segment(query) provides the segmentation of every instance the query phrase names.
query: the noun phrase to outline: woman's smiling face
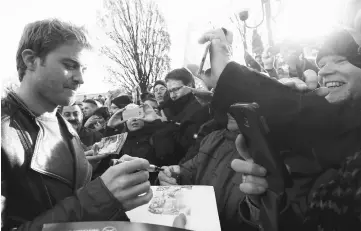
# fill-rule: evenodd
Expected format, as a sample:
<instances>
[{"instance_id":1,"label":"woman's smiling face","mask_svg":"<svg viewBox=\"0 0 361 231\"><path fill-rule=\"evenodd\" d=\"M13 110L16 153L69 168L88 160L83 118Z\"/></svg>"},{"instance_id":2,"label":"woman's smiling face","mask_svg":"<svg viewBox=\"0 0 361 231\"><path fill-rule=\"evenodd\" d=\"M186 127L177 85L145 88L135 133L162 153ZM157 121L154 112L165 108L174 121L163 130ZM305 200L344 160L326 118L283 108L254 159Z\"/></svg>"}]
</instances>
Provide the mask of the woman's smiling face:
<instances>
[{"instance_id":1,"label":"woman's smiling face","mask_svg":"<svg viewBox=\"0 0 361 231\"><path fill-rule=\"evenodd\" d=\"M330 55L321 58L318 64L320 68L319 74L322 78L323 86L327 87L331 92L325 98L331 103L340 103L349 102L354 105L355 104L360 105L361 95L361 69L353 65L344 57L336 55Z\"/></svg>"}]
</instances>

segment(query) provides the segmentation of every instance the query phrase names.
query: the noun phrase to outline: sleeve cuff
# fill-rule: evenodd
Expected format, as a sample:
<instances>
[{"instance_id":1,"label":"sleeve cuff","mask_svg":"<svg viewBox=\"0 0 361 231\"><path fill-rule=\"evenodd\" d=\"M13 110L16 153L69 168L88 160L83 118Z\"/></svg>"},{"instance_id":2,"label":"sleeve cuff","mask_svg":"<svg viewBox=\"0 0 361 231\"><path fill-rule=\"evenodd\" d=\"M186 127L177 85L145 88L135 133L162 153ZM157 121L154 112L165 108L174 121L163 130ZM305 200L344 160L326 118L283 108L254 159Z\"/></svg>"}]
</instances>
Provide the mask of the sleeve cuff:
<instances>
[{"instance_id":1,"label":"sleeve cuff","mask_svg":"<svg viewBox=\"0 0 361 231\"><path fill-rule=\"evenodd\" d=\"M107 188L100 177L99 177L92 181L84 187L80 189L76 192L76 196L78 199L82 208L82 210L84 221L95 221L118 220L129 220L126 215L124 210L121 204L112 194Z\"/></svg>"}]
</instances>

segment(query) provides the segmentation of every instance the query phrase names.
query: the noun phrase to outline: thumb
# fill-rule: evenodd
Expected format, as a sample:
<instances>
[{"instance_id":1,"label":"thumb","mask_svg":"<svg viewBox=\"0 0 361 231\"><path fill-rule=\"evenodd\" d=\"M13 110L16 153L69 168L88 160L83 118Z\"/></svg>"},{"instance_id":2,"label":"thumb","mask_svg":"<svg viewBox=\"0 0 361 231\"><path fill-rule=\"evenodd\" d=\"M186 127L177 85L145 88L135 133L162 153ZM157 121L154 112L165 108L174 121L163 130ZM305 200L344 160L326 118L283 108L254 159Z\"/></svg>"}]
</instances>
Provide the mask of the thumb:
<instances>
[{"instance_id":1,"label":"thumb","mask_svg":"<svg viewBox=\"0 0 361 231\"><path fill-rule=\"evenodd\" d=\"M246 141L244 136L241 134L240 133L237 137L235 142L236 148L240 156L247 161L253 161L248 151L248 149L246 145Z\"/></svg>"},{"instance_id":2,"label":"thumb","mask_svg":"<svg viewBox=\"0 0 361 231\"><path fill-rule=\"evenodd\" d=\"M93 154L95 157L98 153L99 149L99 142L95 143L92 147Z\"/></svg>"},{"instance_id":3,"label":"thumb","mask_svg":"<svg viewBox=\"0 0 361 231\"><path fill-rule=\"evenodd\" d=\"M173 222L173 225L171 226L178 228L182 228L184 229L186 225L187 222L186 217L186 216L182 213L177 216L175 218Z\"/></svg>"},{"instance_id":4,"label":"thumb","mask_svg":"<svg viewBox=\"0 0 361 231\"><path fill-rule=\"evenodd\" d=\"M315 92L318 96L325 97L330 93L330 90L326 87L321 87L316 89L312 92Z\"/></svg>"},{"instance_id":5,"label":"thumb","mask_svg":"<svg viewBox=\"0 0 361 231\"><path fill-rule=\"evenodd\" d=\"M317 88L318 82L318 76L316 72L312 70L309 69L304 72L305 82L309 89L309 90L313 90Z\"/></svg>"}]
</instances>

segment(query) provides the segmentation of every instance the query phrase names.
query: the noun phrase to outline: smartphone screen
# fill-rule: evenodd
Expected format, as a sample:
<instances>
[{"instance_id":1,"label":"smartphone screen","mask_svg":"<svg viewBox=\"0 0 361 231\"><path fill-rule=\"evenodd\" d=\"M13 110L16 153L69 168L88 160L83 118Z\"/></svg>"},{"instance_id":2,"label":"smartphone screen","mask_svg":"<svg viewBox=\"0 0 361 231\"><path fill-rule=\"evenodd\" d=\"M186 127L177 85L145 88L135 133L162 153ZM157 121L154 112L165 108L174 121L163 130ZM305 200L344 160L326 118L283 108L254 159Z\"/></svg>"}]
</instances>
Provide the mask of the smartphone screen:
<instances>
[{"instance_id":1,"label":"smartphone screen","mask_svg":"<svg viewBox=\"0 0 361 231\"><path fill-rule=\"evenodd\" d=\"M131 118L140 118L144 117L144 111L142 107L135 107L137 108L129 109L125 110L123 113L123 120L127 120Z\"/></svg>"}]
</instances>

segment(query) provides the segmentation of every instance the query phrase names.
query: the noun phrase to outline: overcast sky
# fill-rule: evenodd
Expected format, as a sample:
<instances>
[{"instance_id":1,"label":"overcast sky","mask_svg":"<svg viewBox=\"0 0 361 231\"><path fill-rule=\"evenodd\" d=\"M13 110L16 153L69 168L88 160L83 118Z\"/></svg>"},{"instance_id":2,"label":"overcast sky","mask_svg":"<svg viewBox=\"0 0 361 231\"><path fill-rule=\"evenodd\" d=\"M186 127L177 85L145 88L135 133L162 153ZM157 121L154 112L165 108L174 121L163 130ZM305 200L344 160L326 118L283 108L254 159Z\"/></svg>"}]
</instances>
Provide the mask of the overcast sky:
<instances>
[{"instance_id":1,"label":"overcast sky","mask_svg":"<svg viewBox=\"0 0 361 231\"><path fill-rule=\"evenodd\" d=\"M202 28L208 23L217 27L230 24L228 16L244 8L250 9L251 15L250 24L261 21L260 0L156 0L165 17L172 43L170 54L172 60L171 65L172 68L183 67L185 60L185 56L190 56L191 62L199 62L203 47L197 44L197 41L192 41L197 37L207 28ZM1 1L0 6L0 27L2 31L0 38L2 54L0 58L1 68L1 79L16 78L15 55L18 43L23 29L26 23L36 20L52 17L57 17L63 19L72 21L77 24L84 24L90 27L95 26L96 14L96 10L101 7L101 0L13 0L9 1ZM330 10L326 16L320 17L324 11L320 11L318 5L324 8L335 9L335 4L330 3L340 0L289 0L291 6L276 30L279 36L297 35L298 37L304 35L309 36L314 34L320 32L320 25L330 24L335 15ZM83 91L96 92L108 90L111 86L102 83L102 76L105 74L101 67L95 66L87 72L90 72L86 82L81 90ZM301 27L308 27L308 33L302 33ZM189 27L194 27L190 36L188 32ZM191 41L187 40L187 35L192 37ZM307 8L307 5L313 6Z\"/></svg>"}]
</instances>

